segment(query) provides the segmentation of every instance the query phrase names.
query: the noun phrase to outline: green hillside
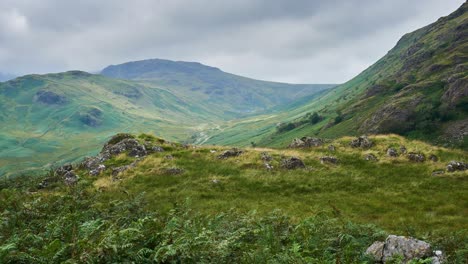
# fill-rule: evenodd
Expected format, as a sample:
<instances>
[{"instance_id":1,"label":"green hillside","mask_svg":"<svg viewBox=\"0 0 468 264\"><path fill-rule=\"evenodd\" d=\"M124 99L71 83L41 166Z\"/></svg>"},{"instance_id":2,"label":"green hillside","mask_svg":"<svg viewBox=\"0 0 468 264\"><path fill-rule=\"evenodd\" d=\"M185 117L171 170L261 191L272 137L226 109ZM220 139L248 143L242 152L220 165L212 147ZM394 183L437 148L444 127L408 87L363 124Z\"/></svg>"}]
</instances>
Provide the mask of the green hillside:
<instances>
[{"instance_id":1,"label":"green hillside","mask_svg":"<svg viewBox=\"0 0 468 264\"><path fill-rule=\"evenodd\" d=\"M95 146L102 143L111 135L118 131L139 132L151 132L175 140L183 141L203 124L207 124L221 120L222 115L186 101L164 89L128 81L110 79L103 76L77 71L63 73L42 75L29 75L0 84L0 174L13 173L26 169L37 172L37 168L51 166L53 162L60 164L66 161L71 161L97 151Z\"/></svg>"},{"instance_id":2,"label":"green hillside","mask_svg":"<svg viewBox=\"0 0 468 264\"><path fill-rule=\"evenodd\" d=\"M291 84L271 82L256 80L224 72L217 68L193 62L185 62L156 59L152 59L109 66L102 70L101 74L113 78L143 81L165 87L177 95L190 97L196 104L205 105L222 113L229 117L238 117L248 114L254 114L277 106L286 104L334 86L329 84Z\"/></svg>"},{"instance_id":3,"label":"green hillside","mask_svg":"<svg viewBox=\"0 0 468 264\"><path fill-rule=\"evenodd\" d=\"M80 71L71 71L64 73L37 75L28 75L0 84L0 174L36 173L43 169L77 159L96 152L95 146L103 142L111 135L121 131L128 132L144 132L151 133L181 142L185 141L193 135L208 128L219 126L223 121L231 119L235 116L244 116L248 113L232 112L235 101L225 104L229 100L211 104L200 96L153 82L133 81L109 78L101 75L95 75ZM311 85L313 89L303 89L298 86L289 90L297 90L297 94L313 93L331 86L327 85ZM253 90L271 93L272 97L279 96L283 93L281 85L277 87L257 88ZM258 111L269 111L262 108L254 108ZM274 102L265 99L270 106Z\"/></svg>"},{"instance_id":4,"label":"green hillside","mask_svg":"<svg viewBox=\"0 0 468 264\"><path fill-rule=\"evenodd\" d=\"M104 146L99 157L34 178L17 178L0 182L0 238L0 263L72 263L76 262L99 263L365 263L374 263L364 252L373 241L384 239L388 233L417 237L431 243L434 249L442 250L449 263L463 263L467 258L467 171L451 171L445 168L451 160L467 161L466 152L438 147L392 135L369 137L373 144L369 149L351 148L351 137L336 139L316 148L302 149L266 149L246 148L240 150L209 146L185 146L143 134L139 136L121 135L114 137ZM401 146L427 158L422 162L416 162L399 150ZM389 147L397 148L399 157L390 157L385 153ZM142 153L142 145L153 152ZM365 159L370 154L374 155L375 161ZM334 162L320 162L325 157ZM329 143L336 147L333 151L328 148Z\"/></svg>"},{"instance_id":5,"label":"green hillside","mask_svg":"<svg viewBox=\"0 0 468 264\"><path fill-rule=\"evenodd\" d=\"M468 88L468 4L464 3L459 9L449 16L441 18L436 22L402 37L395 47L376 63L351 80L318 97L275 114L244 119L239 122L229 123L219 129L209 131L210 138L206 142L210 144L227 144L246 145L253 141L264 146L280 146L290 142L292 138L307 135L316 135L322 137L334 138L345 135L388 133L396 133L412 138L424 140L438 144L468 148L466 136L468 128L467 108ZM321 117L321 121L310 123L307 119L315 112ZM283 127L278 128L278 123L283 123Z\"/></svg>"}]
</instances>

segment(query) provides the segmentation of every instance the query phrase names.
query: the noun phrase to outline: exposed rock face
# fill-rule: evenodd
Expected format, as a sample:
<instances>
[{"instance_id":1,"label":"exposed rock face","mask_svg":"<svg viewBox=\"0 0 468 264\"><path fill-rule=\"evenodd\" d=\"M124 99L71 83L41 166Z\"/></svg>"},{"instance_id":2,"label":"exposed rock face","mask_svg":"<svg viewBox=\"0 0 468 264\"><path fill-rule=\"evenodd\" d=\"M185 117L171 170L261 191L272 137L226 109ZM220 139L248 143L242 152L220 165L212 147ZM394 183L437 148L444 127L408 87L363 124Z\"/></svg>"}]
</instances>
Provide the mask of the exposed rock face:
<instances>
[{"instance_id":1,"label":"exposed rock face","mask_svg":"<svg viewBox=\"0 0 468 264\"><path fill-rule=\"evenodd\" d=\"M425 155L421 153L417 153L411 152L407 154L407 158L411 161L416 162L424 162L425 160Z\"/></svg>"},{"instance_id":2,"label":"exposed rock face","mask_svg":"<svg viewBox=\"0 0 468 264\"><path fill-rule=\"evenodd\" d=\"M300 159L296 157L289 157L291 158L286 158L281 161L281 167L286 169L290 169L305 168L305 166L304 162Z\"/></svg>"},{"instance_id":3,"label":"exposed rock face","mask_svg":"<svg viewBox=\"0 0 468 264\"><path fill-rule=\"evenodd\" d=\"M403 257L403 263L406 263L412 260L432 258L432 260L440 261L442 254L440 251L432 252L430 244L423 241L408 237L401 236L389 235L385 241L386 242L375 242L366 250L366 254L372 256L376 262L386 263L399 256Z\"/></svg>"},{"instance_id":4,"label":"exposed rock face","mask_svg":"<svg viewBox=\"0 0 468 264\"><path fill-rule=\"evenodd\" d=\"M447 88L445 92L442 97L442 101L447 102L450 108L456 108L457 104L461 102L464 98L468 97L468 78L461 78L451 77L453 78L449 78Z\"/></svg>"},{"instance_id":5,"label":"exposed rock face","mask_svg":"<svg viewBox=\"0 0 468 264\"><path fill-rule=\"evenodd\" d=\"M327 163L336 164L340 161L335 157L329 156L323 156L325 157L321 157L320 160L322 164Z\"/></svg>"},{"instance_id":6,"label":"exposed rock face","mask_svg":"<svg viewBox=\"0 0 468 264\"><path fill-rule=\"evenodd\" d=\"M351 147L356 148L363 148L365 149L370 148L373 146L373 142L366 136L361 136L355 139L350 142Z\"/></svg>"},{"instance_id":7,"label":"exposed rock face","mask_svg":"<svg viewBox=\"0 0 468 264\"><path fill-rule=\"evenodd\" d=\"M47 105L62 105L66 103L68 99L64 96L52 91L46 90L39 90L36 94L36 101Z\"/></svg>"},{"instance_id":8,"label":"exposed rock face","mask_svg":"<svg viewBox=\"0 0 468 264\"><path fill-rule=\"evenodd\" d=\"M236 148L232 148L234 149L227 150L223 152L223 153L218 156L218 159L226 159L232 157L236 157L242 154L243 152L244 151Z\"/></svg>"},{"instance_id":9,"label":"exposed rock face","mask_svg":"<svg viewBox=\"0 0 468 264\"><path fill-rule=\"evenodd\" d=\"M378 160L376 156L375 155L371 153L372 154L368 154L364 156L364 159L367 161L376 161Z\"/></svg>"},{"instance_id":10,"label":"exposed rock face","mask_svg":"<svg viewBox=\"0 0 468 264\"><path fill-rule=\"evenodd\" d=\"M127 138L115 144L107 144L101 152L101 154L105 153L109 153L112 157L113 156L117 155L126 151L128 151L128 155L132 157L137 157L146 156L147 152L145 146L140 144L136 139L131 138Z\"/></svg>"},{"instance_id":11,"label":"exposed rock face","mask_svg":"<svg viewBox=\"0 0 468 264\"><path fill-rule=\"evenodd\" d=\"M387 151L387 155L390 157L398 157L398 153L396 149L392 148L388 148Z\"/></svg>"},{"instance_id":12,"label":"exposed rock face","mask_svg":"<svg viewBox=\"0 0 468 264\"><path fill-rule=\"evenodd\" d=\"M447 171L450 172L459 171L463 171L468 169L468 164L463 162L455 161L450 161L447 166Z\"/></svg>"},{"instance_id":13,"label":"exposed rock face","mask_svg":"<svg viewBox=\"0 0 468 264\"><path fill-rule=\"evenodd\" d=\"M290 145L287 147L292 148L298 148L317 147L323 145L323 140L319 138L305 137L300 138L302 139L294 139Z\"/></svg>"}]
</instances>

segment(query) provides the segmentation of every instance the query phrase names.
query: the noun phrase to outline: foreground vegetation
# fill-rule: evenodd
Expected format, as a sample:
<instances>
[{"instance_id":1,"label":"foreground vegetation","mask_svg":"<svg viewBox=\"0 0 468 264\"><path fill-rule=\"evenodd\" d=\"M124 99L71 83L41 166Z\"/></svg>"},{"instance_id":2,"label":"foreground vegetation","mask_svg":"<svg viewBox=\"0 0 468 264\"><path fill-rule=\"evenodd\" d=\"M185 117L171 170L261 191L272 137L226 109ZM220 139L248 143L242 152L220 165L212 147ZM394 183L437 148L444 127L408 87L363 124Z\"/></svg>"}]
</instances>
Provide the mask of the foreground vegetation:
<instances>
[{"instance_id":1,"label":"foreground vegetation","mask_svg":"<svg viewBox=\"0 0 468 264\"><path fill-rule=\"evenodd\" d=\"M0 193L0 242L0 263L119 262L152 262L285 263L371 263L363 251L375 240L383 239L387 233L412 236L426 240L447 253L450 263L464 263L468 256L467 193L468 185L466 172L456 172L433 176L432 171L443 169L449 160L467 160L466 152L435 147L416 141L409 141L395 135L371 137L375 145L367 150L351 148L349 144L351 138L342 138L329 143L335 145L335 151L328 150L328 144L310 149L246 149L240 156L223 159L217 158L225 148L184 146L164 141L148 135L142 135L137 138L142 143L161 146L165 151L134 159L124 152L104 162L107 168L98 176L92 176L80 166L74 170L80 178L76 185L66 186L59 179L41 190L38 186L44 179L58 177L52 173L38 178L16 178L2 181ZM439 161L411 162L403 155L393 158L386 156L386 148L402 146L411 151L437 155ZM307 167L293 170L281 168L281 159L294 155L303 160ZM133 163L138 158L136 166L116 175L112 175L112 168ZM334 156L340 161L336 164L320 164L319 157ZM266 170L261 152L267 152L273 159L268 163L274 168ZM379 160L374 162L364 160L363 155L373 153Z\"/></svg>"}]
</instances>

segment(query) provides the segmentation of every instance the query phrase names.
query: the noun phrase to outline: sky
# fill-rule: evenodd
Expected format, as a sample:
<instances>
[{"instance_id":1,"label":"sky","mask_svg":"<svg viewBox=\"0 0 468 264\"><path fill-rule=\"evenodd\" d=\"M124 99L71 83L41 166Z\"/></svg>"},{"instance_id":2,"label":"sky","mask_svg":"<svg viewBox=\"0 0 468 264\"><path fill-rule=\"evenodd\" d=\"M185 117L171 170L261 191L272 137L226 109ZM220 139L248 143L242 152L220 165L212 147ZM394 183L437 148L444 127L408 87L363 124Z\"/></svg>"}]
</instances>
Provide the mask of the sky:
<instances>
[{"instance_id":1,"label":"sky","mask_svg":"<svg viewBox=\"0 0 468 264\"><path fill-rule=\"evenodd\" d=\"M97 72L108 65L153 58L199 62L236 74L258 79L296 83L344 83L374 63L391 49L402 35L436 21L439 17L448 15L459 7L465 0L243 0L79 0L0 0L0 72L19 75L77 70Z\"/></svg>"}]
</instances>

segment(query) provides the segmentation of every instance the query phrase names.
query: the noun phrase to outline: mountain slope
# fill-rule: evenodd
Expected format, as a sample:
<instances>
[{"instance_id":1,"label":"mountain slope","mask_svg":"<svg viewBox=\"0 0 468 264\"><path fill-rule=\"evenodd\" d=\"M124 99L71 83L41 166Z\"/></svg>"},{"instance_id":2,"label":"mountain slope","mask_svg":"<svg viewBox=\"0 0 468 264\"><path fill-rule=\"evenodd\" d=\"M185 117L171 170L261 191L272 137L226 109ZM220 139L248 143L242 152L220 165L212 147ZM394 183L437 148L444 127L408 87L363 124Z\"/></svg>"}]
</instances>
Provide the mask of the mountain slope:
<instances>
[{"instance_id":1,"label":"mountain slope","mask_svg":"<svg viewBox=\"0 0 468 264\"><path fill-rule=\"evenodd\" d=\"M10 80L15 78L15 76L11 74L3 73L0 72L0 82L2 82Z\"/></svg>"},{"instance_id":2,"label":"mountain slope","mask_svg":"<svg viewBox=\"0 0 468 264\"><path fill-rule=\"evenodd\" d=\"M235 134L239 144L248 144L254 134L259 144L276 146L285 144L293 138L307 134L333 138L344 135L354 135L364 133L395 133L436 143L460 146L468 149L467 137L468 126L468 3L464 3L458 10L446 17L440 18L437 22L403 36L394 48L380 60L350 81L309 102L297 106L275 116L264 116L262 121L246 119L240 123L228 125L221 131L212 131L212 137L206 142L221 144L231 141L229 134ZM305 114L315 112L323 117L322 121L314 124L303 122L306 118ZM291 124L289 130L278 132L276 126L278 122Z\"/></svg>"},{"instance_id":3,"label":"mountain slope","mask_svg":"<svg viewBox=\"0 0 468 264\"><path fill-rule=\"evenodd\" d=\"M198 106L163 89L130 81L117 80L78 71L64 73L41 75L28 75L0 84L0 175L6 172L16 172L23 169L36 169L53 161L60 163L73 160L96 151L95 146L101 143L109 136L119 131L152 132L176 140L182 141L195 131L200 124L207 124L221 120L221 115L207 110L202 106Z\"/></svg>"},{"instance_id":4,"label":"mountain slope","mask_svg":"<svg viewBox=\"0 0 468 264\"><path fill-rule=\"evenodd\" d=\"M102 70L101 74L110 77L124 79L143 81L166 87L175 94L188 96L198 103L221 109L229 116L238 116L249 113L265 110L278 105L282 105L334 86L325 84L291 84L271 82L256 80L235 75L221 71L220 69L193 62L188 62L152 59L109 66Z\"/></svg>"}]
</instances>

